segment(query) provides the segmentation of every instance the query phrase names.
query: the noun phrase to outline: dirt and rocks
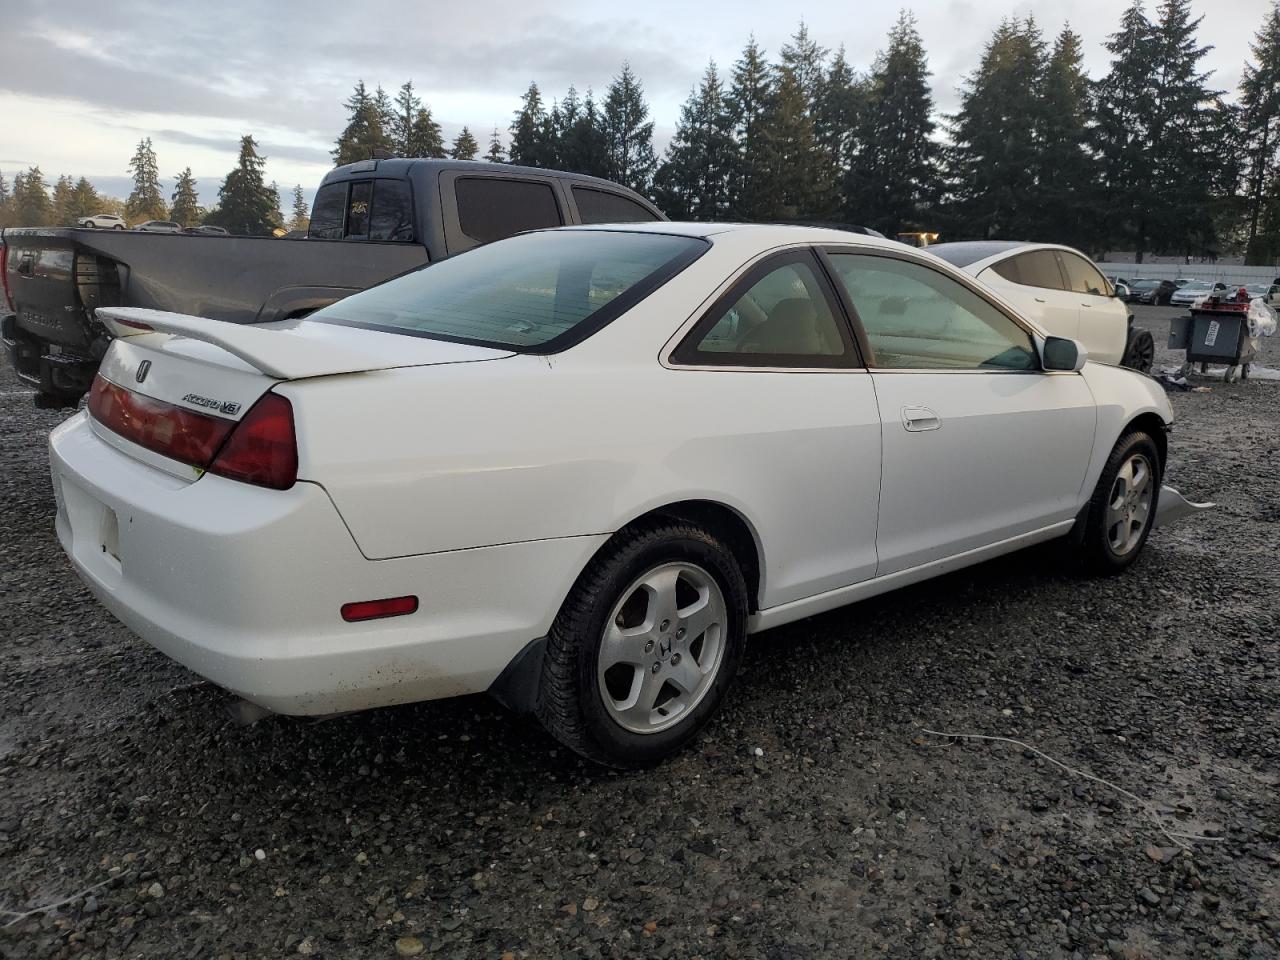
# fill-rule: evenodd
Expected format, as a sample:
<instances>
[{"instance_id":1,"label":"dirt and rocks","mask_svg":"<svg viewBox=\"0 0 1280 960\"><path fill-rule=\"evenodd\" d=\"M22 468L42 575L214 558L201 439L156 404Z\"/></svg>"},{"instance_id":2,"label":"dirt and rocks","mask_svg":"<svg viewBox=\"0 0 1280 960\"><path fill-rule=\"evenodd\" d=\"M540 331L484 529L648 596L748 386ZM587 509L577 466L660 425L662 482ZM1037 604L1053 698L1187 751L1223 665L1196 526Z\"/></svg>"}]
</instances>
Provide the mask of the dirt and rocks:
<instances>
[{"instance_id":1,"label":"dirt and rocks","mask_svg":"<svg viewBox=\"0 0 1280 960\"><path fill-rule=\"evenodd\" d=\"M727 707L692 750L649 773L609 773L570 757L533 724L478 698L382 710L315 723L275 718L240 727L228 715L229 697L145 646L90 600L55 541L43 438L61 414L37 410L7 370L0 377L0 927L0 957L731 957L800 960L835 957L1260 958L1280 955L1280 382L1253 381L1176 395L1170 482L1219 508L1154 535L1140 564L1119 579L1083 580L1063 570L1051 548L1027 552L757 637ZM944 740L925 729L1014 738L1139 795L1149 808L1010 743ZM1140 316L1163 342L1165 310ZM1181 846L1164 832L1207 836Z\"/></svg>"}]
</instances>

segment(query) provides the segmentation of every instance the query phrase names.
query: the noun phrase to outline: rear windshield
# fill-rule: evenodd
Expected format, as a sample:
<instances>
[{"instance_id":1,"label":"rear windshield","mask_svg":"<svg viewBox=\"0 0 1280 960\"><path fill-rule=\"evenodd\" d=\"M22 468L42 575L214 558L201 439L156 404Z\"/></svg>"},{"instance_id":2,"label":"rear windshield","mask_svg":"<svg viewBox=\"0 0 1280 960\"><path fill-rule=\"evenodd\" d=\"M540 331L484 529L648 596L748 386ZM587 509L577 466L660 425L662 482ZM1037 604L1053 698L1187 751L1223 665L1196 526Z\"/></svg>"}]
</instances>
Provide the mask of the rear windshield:
<instances>
[{"instance_id":1,"label":"rear windshield","mask_svg":"<svg viewBox=\"0 0 1280 960\"><path fill-rule=\"evenodd\" d=\"M517 236L485 245L352 295L310 315L309 319L417 336L539 353L553 353L581 341L630 308L698 257L709 246L704 239L672 235L613 231L552 230Z\"/></svg>"}]
</instances>

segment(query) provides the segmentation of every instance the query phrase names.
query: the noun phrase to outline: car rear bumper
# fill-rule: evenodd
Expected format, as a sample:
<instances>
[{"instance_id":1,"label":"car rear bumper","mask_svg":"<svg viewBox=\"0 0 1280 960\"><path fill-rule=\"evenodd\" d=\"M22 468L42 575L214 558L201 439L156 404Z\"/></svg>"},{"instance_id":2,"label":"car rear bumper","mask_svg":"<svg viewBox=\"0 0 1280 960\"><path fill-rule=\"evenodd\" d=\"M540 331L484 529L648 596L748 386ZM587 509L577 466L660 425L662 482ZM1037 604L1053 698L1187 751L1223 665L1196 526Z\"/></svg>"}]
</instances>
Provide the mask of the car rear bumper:
<instances>
[{"instance_id":1,"label":"car rear bumper","mask_svg":"<svg viewBox=\"0 0 1280 960\"><path fill-rule=\"evenodd\" d=\"M571 584L604 537L572 537L374 561L363 558L323 487L304 481L285 491L267 490L208 474L190 483L134 459L98 438L82 412L56 428L50 436L51 471L58 505L56 533L79 574L102 604L151 645L215 683L272 711L311 716L484 691L528 642L545 634ZM418 611L406 616L348 624L339 615L343 602L417 595Z\"/></svg>"}]
</instances>

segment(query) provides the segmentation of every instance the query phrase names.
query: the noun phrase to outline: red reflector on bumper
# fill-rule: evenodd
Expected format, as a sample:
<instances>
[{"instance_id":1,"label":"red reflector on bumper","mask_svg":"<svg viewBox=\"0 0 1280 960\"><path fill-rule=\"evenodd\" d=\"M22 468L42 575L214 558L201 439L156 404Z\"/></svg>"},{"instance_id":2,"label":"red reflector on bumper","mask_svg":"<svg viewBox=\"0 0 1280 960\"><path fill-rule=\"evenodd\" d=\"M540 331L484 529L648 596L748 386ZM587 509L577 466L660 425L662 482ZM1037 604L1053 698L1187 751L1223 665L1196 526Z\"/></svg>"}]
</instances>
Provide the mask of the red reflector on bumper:
<instances>
[{"instance_id":1,"label":"red reflector on bumper","mask_svg":"<svg viewBox=\"0 0 1280 960\"><path fill-rule=\"evenodd\" d=\"M354 622L411 614L418 610L418 599L415 595L403 597L346 603L341 608L341 615L345 621Z\"/></svg>"}]
</instances>

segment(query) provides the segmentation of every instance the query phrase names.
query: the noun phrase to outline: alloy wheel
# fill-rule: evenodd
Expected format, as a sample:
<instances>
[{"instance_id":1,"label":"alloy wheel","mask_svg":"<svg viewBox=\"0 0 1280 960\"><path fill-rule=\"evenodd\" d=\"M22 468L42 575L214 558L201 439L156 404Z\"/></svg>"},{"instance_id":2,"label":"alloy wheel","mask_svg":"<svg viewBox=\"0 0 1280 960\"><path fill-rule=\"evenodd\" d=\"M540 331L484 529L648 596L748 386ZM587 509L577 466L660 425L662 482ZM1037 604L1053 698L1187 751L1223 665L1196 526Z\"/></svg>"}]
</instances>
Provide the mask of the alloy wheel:
<instances>
[{"instance_id":1,"label":"alloy wheel","mask_svg":"<svg viewBox=\"0 0 1280 960\"><path fill-rule=\"evenodd\" d=\"M1131 552L1140 542L1151 517L1151 507L1154 491L1152 466L1145 455L1133 454L1121 467L1113 484L1108 501L1106 520L1106 534L1108 543L1115 556L1124 556Z\"/></svg>"}]
</instances>

